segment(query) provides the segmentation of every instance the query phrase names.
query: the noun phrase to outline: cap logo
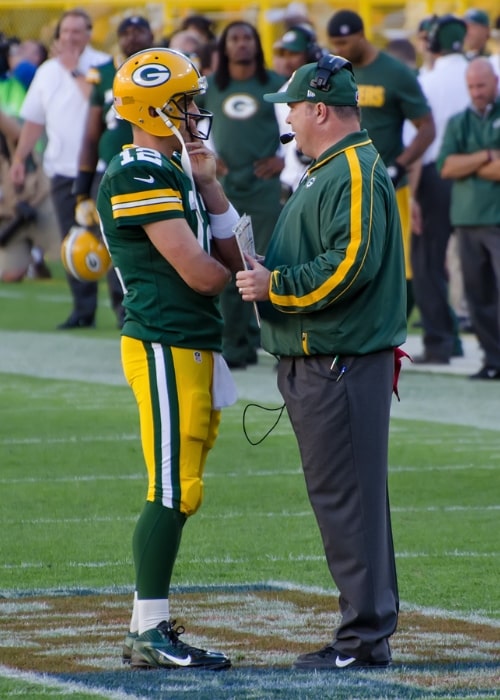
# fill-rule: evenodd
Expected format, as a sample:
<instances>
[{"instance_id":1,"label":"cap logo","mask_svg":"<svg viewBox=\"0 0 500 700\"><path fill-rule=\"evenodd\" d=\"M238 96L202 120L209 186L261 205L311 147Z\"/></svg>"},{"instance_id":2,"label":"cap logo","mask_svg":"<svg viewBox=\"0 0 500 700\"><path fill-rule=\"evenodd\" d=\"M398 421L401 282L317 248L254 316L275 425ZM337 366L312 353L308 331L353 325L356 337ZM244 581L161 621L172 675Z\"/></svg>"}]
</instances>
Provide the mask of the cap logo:
<instances>
[{"instance_id":1,"label":"cap logo","mask_svg":"<svg viewBox=\"0 0 500 700\"><path fill-rule=\"evenodd\" d=\"M306 97L309 98L315 98L316 96L316 95L312 90L308 89L307 92Z\"/></svg>"},{"instance_id":2,"label":"cap logo","mask_svg":"<svg viewBox=\"0 0 500 700\"><path fill-rule=\"evenodd\" d=\"M350 27L348 24L344 24L339 27L339 33L344 36L349 34L350 32Z\"/></svg>"},{"instance_id":3,"label":"cap logo","mask_svg":"<svg viewBox=\"0 0 500 700\"><path fill-rule=\"evenodd\" d=\"M150 63L139 67L132 72L132 81L136 84L142 87L156 87L165 83L171 78L171 70L166 66L159 64Z\"/></svg>"}]
</instances>

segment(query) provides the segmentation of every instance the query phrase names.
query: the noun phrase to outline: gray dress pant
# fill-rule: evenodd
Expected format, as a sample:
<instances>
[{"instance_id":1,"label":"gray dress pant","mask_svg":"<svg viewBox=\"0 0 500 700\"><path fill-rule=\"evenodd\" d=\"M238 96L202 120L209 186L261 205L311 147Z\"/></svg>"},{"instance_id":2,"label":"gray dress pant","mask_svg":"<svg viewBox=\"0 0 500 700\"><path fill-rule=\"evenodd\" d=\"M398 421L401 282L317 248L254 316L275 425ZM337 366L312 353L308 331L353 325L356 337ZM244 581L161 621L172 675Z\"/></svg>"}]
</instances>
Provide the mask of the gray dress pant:
<instances>
[{"instance_id":1,"label":"gray dress pant","mask_svg":"<svg viewBox=\"0 0 500 700\"><path fill-rule=\"evenodd\" d=\"M278 366L278 386L284 400L298 442L309 498L320 529L327 561L332 577L340 592L339 603L342 618L333 641L334 648L342 654L378 662L392 658L388 640L396 629L399 607L398 591L387 487L388 471L388 437L394 363L393 350L387 350L363 356L341 356L332 370L333 356L281 357Z\"/></svg>"}]
</instances>

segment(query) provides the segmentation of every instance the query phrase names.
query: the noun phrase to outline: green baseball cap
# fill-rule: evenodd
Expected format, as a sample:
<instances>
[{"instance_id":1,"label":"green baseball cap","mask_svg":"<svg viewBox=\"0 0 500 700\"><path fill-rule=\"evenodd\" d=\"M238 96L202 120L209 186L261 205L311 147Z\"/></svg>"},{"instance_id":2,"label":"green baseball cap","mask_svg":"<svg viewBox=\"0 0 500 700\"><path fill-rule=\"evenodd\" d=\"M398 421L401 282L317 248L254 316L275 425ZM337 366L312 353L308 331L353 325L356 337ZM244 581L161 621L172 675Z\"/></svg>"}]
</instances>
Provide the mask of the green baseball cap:
<instances>
[{"instance_id":1,"label":"green baseball cap","mask_svg":"<svg viewBox=\"0 0 500 700\"><path fill-rule=\"evenodd\" d=\"M489 27L490 23L489 15L485 11L474 8L470 8L465 14L463 18L466 22L470 22L482 25L482 26Z\"/></svg>"},{"instance_id":2,"label":"green baseball cap","mask_svg":"<svg viewBox=\"0 0 500 700\"><path fill-rule=\"evenodd\" d=\"M329 106L358 106L358 88L349 62L339 56L328 55L322 57L318 63L311 63L300 67L293 74L285 90L280 92L264 94L264 100L273 103L293 103L305 101L312 103L323 103Z\"/></svg>"},{"instance_id":3,"label":"green baseball cap","mask_svg":"<svg viewBox=\"0 0 500 700\"><path fill-rule=\"evenodd\" d=\"M307 52L312 40L312 33L310 32L306 33L306 31L300 27L291 27L273 47L277 50L285 50L296 53Z\"/></svg>"}]
</instances>

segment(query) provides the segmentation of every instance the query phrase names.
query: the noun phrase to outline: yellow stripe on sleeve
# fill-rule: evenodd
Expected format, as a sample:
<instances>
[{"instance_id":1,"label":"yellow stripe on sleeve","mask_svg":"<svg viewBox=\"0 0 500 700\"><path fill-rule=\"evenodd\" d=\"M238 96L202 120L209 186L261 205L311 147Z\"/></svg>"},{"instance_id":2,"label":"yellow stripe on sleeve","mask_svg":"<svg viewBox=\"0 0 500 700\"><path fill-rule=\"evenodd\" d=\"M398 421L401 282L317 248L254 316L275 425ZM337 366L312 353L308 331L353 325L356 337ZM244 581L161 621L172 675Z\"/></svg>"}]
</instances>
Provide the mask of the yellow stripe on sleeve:
<instances>
[{"instance_id":1,"label":"yellow stripe on sleeve","mask_svg":"<svg viewBox=\"0 0 500 700\"><path fill-rule=\"evenodd\" d=\"M344 258L333 274L318 287L307 294L301 296L276 294L271 291L270 299L273 304L284 307L289 306L303 308L313 305L331 294L335 289L345 282L346 278L354 266L362 241L362 177L360 164L355 148L345 149L345 154L349 167L351 178L350 240ZM279 275L275 271L273 278L276 283ZM348 287L346 287L338 296L344 293Z\"/></svg>"}]
</instances>

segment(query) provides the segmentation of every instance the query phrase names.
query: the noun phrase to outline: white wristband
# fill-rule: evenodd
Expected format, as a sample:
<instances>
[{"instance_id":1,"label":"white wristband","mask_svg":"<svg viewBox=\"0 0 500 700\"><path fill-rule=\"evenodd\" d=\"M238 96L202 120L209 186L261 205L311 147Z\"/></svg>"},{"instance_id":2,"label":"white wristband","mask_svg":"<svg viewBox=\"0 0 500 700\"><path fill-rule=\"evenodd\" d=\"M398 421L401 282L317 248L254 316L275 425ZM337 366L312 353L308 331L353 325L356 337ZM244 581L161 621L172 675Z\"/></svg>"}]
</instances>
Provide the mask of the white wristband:
<instances>
[{"instance_id":1,"label":"white wristband","mask_svg":"<svg viewBox=\"0 0 500 700\"><path fill-rule=\"evenodd\" d=\"M227 239L234 236L233 228L240 218L237 212L230 202L228 210L221 214L213 214L209 213L210 226L213 237L217 239Z\"/></svg>"}]
</instances>

